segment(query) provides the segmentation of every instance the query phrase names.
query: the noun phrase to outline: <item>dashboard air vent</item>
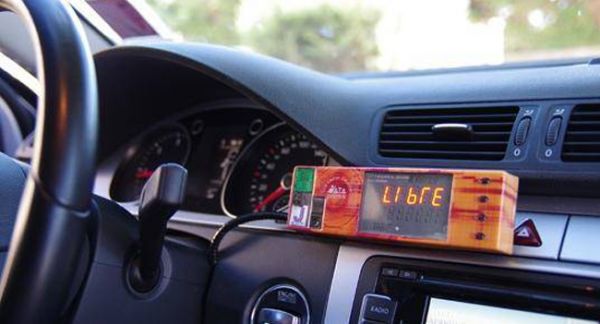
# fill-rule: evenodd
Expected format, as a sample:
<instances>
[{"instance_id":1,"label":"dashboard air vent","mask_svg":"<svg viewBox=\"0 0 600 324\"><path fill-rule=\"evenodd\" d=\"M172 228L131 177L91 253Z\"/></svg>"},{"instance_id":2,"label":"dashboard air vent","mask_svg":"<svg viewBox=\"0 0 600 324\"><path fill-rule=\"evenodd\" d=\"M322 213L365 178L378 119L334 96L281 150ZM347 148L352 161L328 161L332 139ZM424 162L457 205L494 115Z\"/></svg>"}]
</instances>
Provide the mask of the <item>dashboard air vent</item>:
<instances>
[{"instance_id":1,"label":"dashboard air vent","mask_svg":"<svg viewBox=\"0 0 600 324\"><path fill-rule=\"evenodd\" d=\"M379 138L379 152L383 157L404 158L475 160L500 160L504 158L508 143L519 108L515 106L505 107L484 107L429 109L400 109L388 111L384 118Z\"/></svg>"},{"instance_id":2,"label":"dashboard air vent","mask_svg":"<svg viewBox=\"0 0 600 324\"><path fill-rule=\"evenodd\" d=\"M585 105L578 105L573 110L568 124L562 151L562 158L564 161L577 162L600 162L600 104L589 104Z\"/></svg>"}]
</instances>

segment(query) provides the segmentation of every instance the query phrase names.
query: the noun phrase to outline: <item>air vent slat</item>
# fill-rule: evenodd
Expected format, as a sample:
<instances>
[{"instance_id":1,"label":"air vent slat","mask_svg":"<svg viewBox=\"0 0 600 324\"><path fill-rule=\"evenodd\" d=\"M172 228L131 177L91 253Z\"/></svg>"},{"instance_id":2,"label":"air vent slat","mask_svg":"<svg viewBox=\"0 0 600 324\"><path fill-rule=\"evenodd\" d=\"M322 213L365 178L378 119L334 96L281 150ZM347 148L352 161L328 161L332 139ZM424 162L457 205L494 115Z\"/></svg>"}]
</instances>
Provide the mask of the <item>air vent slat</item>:
<instances>
[{"instance_id":1,"label":"air vent slat","mask_svg":"<svg viewBox=\"0 0 600 324\"><path fill-rule=\"evenodd\" d=\"M492 150L503 150L506 146L506 142L457 142L439 141L441 142L429 141L380 141L380 148L384 149L387 148L393 148L399 146L407 149L419 151L423 149L428 150L452 151L461 150L469 151Z\"/></svg>"},{"instance_id":2,"label":"air vent slat","mask_svg":"<svg viewBox=\"0 0 600 324\"><path fill-rule=\"evenodd\" d=\"M565 161L589 162L596 162L600 161L600 153L588 153L568 152L563 152L562 156Z\"/></svg>"},{"instance_id":3,"label":"air vent slat","mask_svg":"<svg viewBox=\"0 0 600 324\"><path fill-rule=\"evenodd\" d=\"M583 107L586 105L581 105L578 107L582 107L577 111L575 111L572 113L577 114L587 114L600 113L600 107L595 104L588 104L587 107Z\"/></svg>"},{"instance_id":4,"label":"air vent slat","mask_svg":"<svg viewBox=\"0 0 600 324\"><path fill-rule=\"evenodd\" d=\"M577 141L600 141L600 132L588 131L571 131L567 133L565 140L566 142Z\"/></svg>"},{"instance_id":5,"label":"air vent slat","mask_svg":"<svg viewBox=\"0 0 600 324\"><path fill-rule=\"evenodd\" d=\"M569 123L570 126L579 127L583 127L581 128L588 127L596 127L600 125L600 121L584 120L571 120Z\"/></svg>"},{"instance_id":6,"label":"air vent slat","mask_svg":"<svg viewBox=\"0 0 600 324\"><path fill-rule=\"evenodd\" d=\"M403 158L457 159L464 160L503 160L518 111L519 107L476 107L474 108L415 109L400 109L387 112L381 127L379 142L379 153L384 157ZM457 131L433 132L432 127L441 124L460 124L464 130Z\"/></svg>"},{"instance_id":7,"label":"air vent slat","mask_svg":"<svg viewBox=\"0 0 600 324\"><path fill-rule=\"evenodd\" d=\"M589 122L600 122L600 112L596 113L588 113L582 114L584 113L574 114L572 115L570 120L576 122L576 121Z\"/></svg>"},{"instance_id":8,"label":"air vent slat","mask_svg":"<svg viewBox=\"0 0 600 324\"><path fill-rule=\"evenodd\" d=\"M570 142L564 145L563 146L563 151L568 152L593 151L596 151L600 153L600 143L598 142Z\"/></svg>"},{"instance_id":9,"label":"air vent slat","mask_svg":"<svg viewBox=\"0 0 600 324\"><path fill-rule=\"evenodd\" d=\"M379 138L383 141L388 140L396 140L419 141L432 141L435 139L433 134L429 131L430 132L382 132ZM473 141L500 141L504 142L508 140L510 136L510 131L505 132L474 132L472 136Z\"/></svg>"},{"instance_id":10,"label":"air vent slat","mask_svg":"<svg viewBox=\"0 0 600 324\"><path fill-rule=\"evenodd\" d=\"M507 121L511 123L514 121L514 116L510 114L493 114L489 116L458 115L438 116L407 116L387 117L385 121L390 121L398 123L417 123L430 122L437 123L441 119L447 120L445 122L459 121L465 123L489 122L490 118L493 118L495 122L503 121Z\"/></svg>"},{"instance_id":11,"label":"air vent slat","mask_svg":"<svg viewBox=\"0 0 600 324\"><path fill-rule=\"evenodd\" d=\"M580 105L573 108L567 127L562 149L562 160L570 162L600 162L600 104L586 104Z\"/></svg>"},{"instance_id":12,"label":"air vent slat","mask_svg":"<svg viewBox=\"0 0 600 324\"><path fill-rule=\"evenodd\" d=\"M566 146L574 146L591 145L600 145L600 143L599 141L587 140L584 140L580 141L570 141L563 145Z\"/></svg>"},{"instance_id":13,"label":"air vent slat","mask_svg":"<svg viewBox=\"0 0 600 324\"><path fill-rule=\"evenodd\" d=\"M471 116L475 115L478 116L482 114L479 109L485 109L486 111L485 115L502 114L511 114L516 107L510 106L505 107L485 107L463 108L451 108L429 109L426 108L422 109L403 109L391 110L387 112L386 116L394 117L401 116L438 116L445 117L443 116L466 115Z\"/></svg>"},{"instance_id":14,"label":"air vent slat","mask_svg":"<svg viewBox=\"0 0 600 324\"><path fill-rule=\"evenodd\" d=\"M432 127L437 123L430 123L408 124L395 124L387 122L383 124L382 131L413 131L430 132ZM472 126L473 130L477 132L496 131L511 131L513 126L513 122L490 122L488 123L466 123ZM438 122L443 123L445 122Z\"/></svg>"},{"instance_id":15,"label":"air vent slat","mask_svg":"<svg viewBox=\"0 0 600 324\"><path fill-rule=\"evenodd\" d=\"M499 160L503 158L505 154L504 152L490 152L480 151L476 152L456 151L427 151L405 150L397 150L383 149L379 152L386 156L408 158L427 158L469 160L475 159L480 160Z\"/></svg>"}]
</instances>

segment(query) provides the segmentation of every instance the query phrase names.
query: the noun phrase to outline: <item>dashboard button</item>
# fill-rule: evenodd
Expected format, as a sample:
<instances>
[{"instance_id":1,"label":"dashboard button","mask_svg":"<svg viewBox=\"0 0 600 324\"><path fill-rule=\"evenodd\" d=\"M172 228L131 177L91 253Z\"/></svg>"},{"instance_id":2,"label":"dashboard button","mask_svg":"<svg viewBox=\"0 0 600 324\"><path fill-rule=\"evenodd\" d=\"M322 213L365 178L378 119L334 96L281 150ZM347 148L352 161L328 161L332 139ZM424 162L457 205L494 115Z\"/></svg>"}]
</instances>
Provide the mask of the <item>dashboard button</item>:
<instances>
[{"instance_id":1,"label":"dashboard button","mask_svg":"<svg viewBox=\"0 0 600 324\"><path fill-rule=\"evenodd\" d=\"M300 318L287 312L281 310L270 308L264 308L260 310L257 322L259 324L300 324Z\"/></svg>"},{"instance_id":2,"label":"dashboard button","mask_svg":"<svg viewBox=\"0 0 600 324\"><path fill-rule=\"evenodd\" d=\"M381 273L383 276L390 277L394 277L398 276L399 271L397 268L387 267L383 267L381 271Z\"/></svg>"},{"instance_id":3,"label":"dashboard button","mask_svg":"<svg viewBox=\"0 0 600 324\"><path fill-rule=\"evenodd\" d=\"M517 227L514 231L514 245L529 246L538 247L542 245L542 241L534 223L531 219L527 219L517 226Z\"/></svg>"},{"instance_id":4,"label":"dashboard button","mask_svg":"<svg viewBox=\"0 0 600 324\"><path fill-rule=\"evenodd\" d=\"M360 324L381 324L381 322L374 321L363 319L360 322Z\"/></svg>"},{"instance_id":5,"label":"dashboard button","mask_svg":"<svg viewBox=\"0 0 600 324\"><path fill-rule=\"evenodd\" d=\"M382 323L392 323L394 318L397 303L387 296L374 294L366 294L363 298L361 313L361 320L371 320L376 321Z\"/></svg>"},{"instance_id":6,"label":"dashboard button","mask_svg":"<svg viewBox=\"0 0 600 324\"><path fill-rule=\"evenodd\" d=\"M255 302L250 315L250 324L267 323L310 323L310 311L308 302L306 298L299 288L288 284L278 284L269 288L262 293Z\"/></svg>"},{"instance_id":7,"label":"dashboard button","mask_svg":"<svg viewBox=\"0 0 600 324\"><path fill-rule=\"evenodd\" d=\"M543 244L537 247L533 246L514 245L513 255L522 256L558 260L559 251L565 231L568 216L563 214L530 213L528 212L517 212L515 223L517 227L529 218L534 222L537 231Z\"/></svg>"},{"instance_id":8,"label":"dashboard button","mask_svg":"<svg viewBox=\"0 0 600 324\"><path fill-rule=\"evenodd\" d=\"M515 134L514 143L515 145L520 146L526 143L527 138L529 131L531 123L531 118L529 117L525 117L520 120L517 126L516 132Z\"/></svg>"},{"instance_id":9,"label":"dashboard button","mask_svg":"<svg viewBox=\"0 0 600 324\"><path fill-rule=\"evenodd\" d=\"M412 280L416 280L418 275L417 274L415 271L401 270L400 269L398 276L402 279Z\"/></svg>"},{"instance_id":10,"label":"dashboard button","mask_svg":"<svg viewBox=\"0 0 600 324\"><path fill-rule=\"evenodd\" d=\"M545 143L547 146L551 146L557 143L559 136L561 126L562 122L562 117L553 117L549 122L545 138Z\"/></svg>"},{"instance_id":11,"label":"dashboard button","mask_svg":"<svg viewBox=\"0 0 600 324\"><path fill-rule=\"evenodd\" d=\"M600 245L600 218L591 216L571 216L565 236L560 258L561 260L583 262L600 263L600 249L598 248Z\"/></svg>"}]
</instances>

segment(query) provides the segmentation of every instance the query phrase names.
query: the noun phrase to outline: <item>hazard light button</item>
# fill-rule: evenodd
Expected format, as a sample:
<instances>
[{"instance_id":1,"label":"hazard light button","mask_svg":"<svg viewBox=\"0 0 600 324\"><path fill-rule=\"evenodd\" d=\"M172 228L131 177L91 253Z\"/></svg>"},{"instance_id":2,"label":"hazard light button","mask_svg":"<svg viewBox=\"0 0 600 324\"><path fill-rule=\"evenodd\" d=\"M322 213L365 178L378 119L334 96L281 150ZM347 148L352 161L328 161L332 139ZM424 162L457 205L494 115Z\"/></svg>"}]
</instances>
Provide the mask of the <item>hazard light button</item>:
<instances>
[{"instance_id":1,"label":"hazard light button","mask_svg":"<svg viewBox=\"0 0 600 324\"><path fill-rule=\"evenodd\" d=\"M525 219L522 223L515 228L514 233L514 244L516 245L534 247L539 247L542 245L542 241L533 221L530 219Z\"/></svg>"}]
</instances>

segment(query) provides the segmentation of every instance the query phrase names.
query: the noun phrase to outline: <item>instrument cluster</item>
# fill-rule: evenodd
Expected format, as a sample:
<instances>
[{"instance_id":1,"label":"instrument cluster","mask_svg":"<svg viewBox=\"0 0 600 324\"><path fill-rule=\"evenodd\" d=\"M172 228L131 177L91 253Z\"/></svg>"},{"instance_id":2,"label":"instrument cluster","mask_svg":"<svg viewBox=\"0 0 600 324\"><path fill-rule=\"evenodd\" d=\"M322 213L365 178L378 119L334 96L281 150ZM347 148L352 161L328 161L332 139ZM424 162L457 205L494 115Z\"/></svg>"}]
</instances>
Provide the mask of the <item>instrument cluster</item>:
<instances>
[{"instance_id":1,"label":"instrument cluster","mask_svg":"<svg viewBox=\"0 0 600 324\"><path fill-rule=\"evenodd\" d=\"M126 146L111 181L110 195L113 200L125 203L136 202L145 183L157 167L165 163L179 163L188 169L188 181L183 209L196 212L234 216L260 211L285 211L288 202L292 170L297 165L325 165L329 159L327 153L303 134L299 133L264 109L254 106L234 105L199 110L161 123L151 128Z\"/></svg>"}]
</instances>

